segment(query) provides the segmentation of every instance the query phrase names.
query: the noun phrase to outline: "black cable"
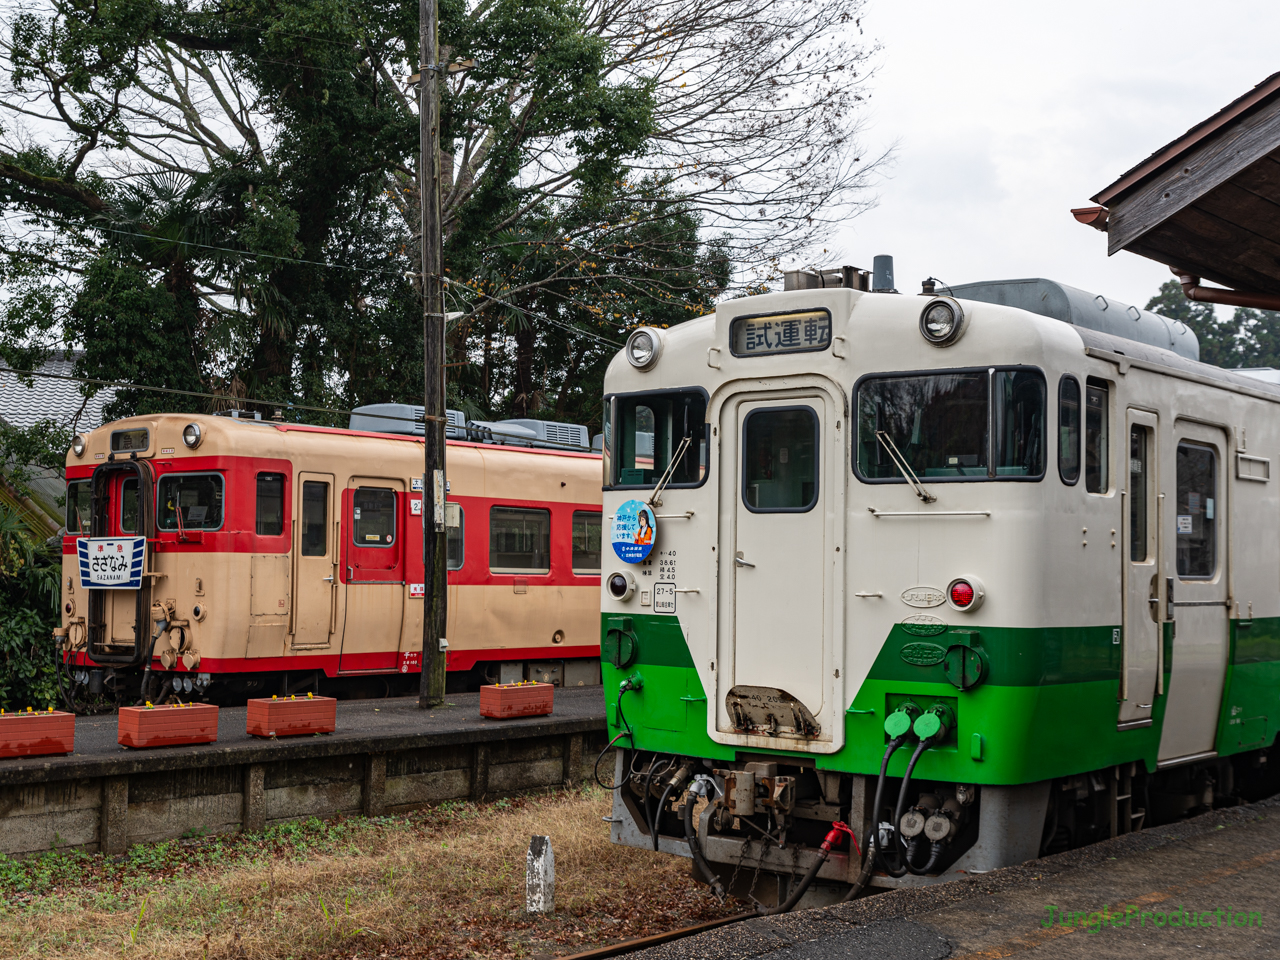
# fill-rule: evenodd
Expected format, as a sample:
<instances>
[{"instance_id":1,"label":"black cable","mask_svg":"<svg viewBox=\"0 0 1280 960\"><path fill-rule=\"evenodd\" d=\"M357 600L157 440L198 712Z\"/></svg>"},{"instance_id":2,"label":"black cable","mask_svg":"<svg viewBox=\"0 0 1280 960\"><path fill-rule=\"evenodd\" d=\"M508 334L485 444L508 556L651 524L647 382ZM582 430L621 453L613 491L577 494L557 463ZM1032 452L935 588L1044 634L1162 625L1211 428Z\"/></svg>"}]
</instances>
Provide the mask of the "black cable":
<instances>
[{"instance_id":1,"label":"black cable","mask_svg":"<svg viewBox=\"0 0 1280 960\"><path fill-rule=\"evenodd\" d=\"M895 852L901 859L901 865L902 873L895 873L891 870L891 875L900 877L908 871L917 875L922 875L920 870L912 865L901 845L901 839L898 833L897 828L903 814L912 774L917 763L922 754L934 744L934 738L928 737L920 741L913 753L903 777L893 821L893 834L896 841L894 845Z\"/></svg>"},{"instance_id":2,"label":"black cable","mask_svg":"<svg viewBox=\"0 0 1280 960\"><path fill-rule=\"evenodd\" d=\"M662 795L657 808L657 813L650 827L652 840L652 847L655 852L659 850L659 840L658 827L660 819L672 792L680 778L678 773L668 784Z\"/></svg>"},{"instance_id":3,"label":"black cable","mask_svg":"<svg viewBox=\"0 0 1280 960\"><path fill-rule=\"evenodd\" d=\"M603 758L623 736L630 736L630 731L623 731L613 738L600 753L598 756L593 769L593 776L597 785L604 789L612 791L618 789L619 784L609 785L600 780L598 772L600 763Z\"/></svg>"},{"instance_id":4,"label":"black cable","mask_svg":"<svg viewBox=\"0 0 1280 960\"><path fill-rule=\"evenodd\" d=\"M886 871L890 870L888 863L884 859L877 843L880 811L887 774L887 768L893 755L906 741L908 735L904 734L890 741L883 756L871 813L872 822L865 846L863 873L868 880L876 859L879 858L884 864ZM853 899L865 884L866 880L860 874L861 886L856 882L845 896L846 901Z\"/></svg>"},{"instance_id":5,"label":"black cable","mask_svg":"<svg viewBox=\"0 0 1280 960\"><path fill-rule=\"evenodd\" d=\"M702 851L692 824L692 813L695 802L694 794L688 793L685 797L682 818L687 842L696 865L713 892L719 899L723 900L725 896L725 891L717 875L713 872Z\"/></svg>"}]
</instances>

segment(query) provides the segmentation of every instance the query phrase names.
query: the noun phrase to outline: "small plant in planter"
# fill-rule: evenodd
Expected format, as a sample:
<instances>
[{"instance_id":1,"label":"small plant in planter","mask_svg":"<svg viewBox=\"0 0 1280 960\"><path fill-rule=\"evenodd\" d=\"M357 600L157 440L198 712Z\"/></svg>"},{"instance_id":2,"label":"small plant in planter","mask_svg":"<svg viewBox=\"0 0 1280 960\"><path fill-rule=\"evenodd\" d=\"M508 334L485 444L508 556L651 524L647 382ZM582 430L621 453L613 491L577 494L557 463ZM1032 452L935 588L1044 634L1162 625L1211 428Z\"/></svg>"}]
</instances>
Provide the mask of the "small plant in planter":
<instances>
[{"instance_id":1,"label":"small plant in planter","mask_svg":"<svg viewBox=\"0 0 1280 960\"><path fill-rule=\"evenodd\" d=\"M122 707L119 712L118 729L118 741L121 745L134 748L209 743L217 741L218 708L212 704L180 703L156 706L148 702L143 707Z\"/></svg>"},{"instance_id":2,"label":"small plant in planter","mask_svg":"<svg viewBox=\"0 0 1280 960\"><path fill-rule=\"evenodd\" d=\"M72 753L74 749L75 715L50 709L46 712L38 712L29 706L25 712L10 713L0 710L0 757L17 757Z\"/></svg>"},{"instance_id":3,"label":"small plant in planter","mask_svg":"<svg viewBox=\"0 0 1280 960\"><path fill-rule=\"evenodd\" d=\"M480 714L484 717L503 719L529 716L548 715L552 713L554 688L552 684L529 681L481 686Z\"/></svg>"},{"instance_id":4,"label":"small plant in planter","mask_svg":"<svg viewBox=\"0 0 1280 960\"><path fill-rule=\"evenodd\" d=\"M318 697L310 693L303 697L296 696L249 699L247 706L247 732L252 736L267 737L330 733L336 729L336 699L329 697Z\"/></svg>"}]
</instances>

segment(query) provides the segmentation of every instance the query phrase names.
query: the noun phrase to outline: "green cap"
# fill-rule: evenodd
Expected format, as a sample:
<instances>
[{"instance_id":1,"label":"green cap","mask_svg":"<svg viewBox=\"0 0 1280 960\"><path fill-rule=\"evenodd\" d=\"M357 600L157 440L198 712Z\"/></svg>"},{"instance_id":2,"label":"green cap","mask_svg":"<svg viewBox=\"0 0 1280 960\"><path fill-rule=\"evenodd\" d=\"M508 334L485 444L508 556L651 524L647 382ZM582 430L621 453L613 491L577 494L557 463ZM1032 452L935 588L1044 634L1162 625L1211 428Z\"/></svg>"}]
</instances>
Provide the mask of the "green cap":
<instances>
[{"instance_id":1,"label":"green cap","mask_svg":"<svg viewBox=\"0 0 1280 960\"><path fill-rule=\"evenodd\" d=\"M934 712L926 712L916 720L913 728L916 735L919 739L923 740L937 735L942 727L941 719Z\"/></svg>"},{"instance_id":2,"label":"green cap","mask_svg":"<svg viewBox=\"0 0 1280 960\"><path fill-rule=\"evenodd\" d=\"M911 718L907 712L900 709L891 713L887 718L884 724L885 733L895 739L904 735L911 729Z\"/></svg>"}]
</instances>

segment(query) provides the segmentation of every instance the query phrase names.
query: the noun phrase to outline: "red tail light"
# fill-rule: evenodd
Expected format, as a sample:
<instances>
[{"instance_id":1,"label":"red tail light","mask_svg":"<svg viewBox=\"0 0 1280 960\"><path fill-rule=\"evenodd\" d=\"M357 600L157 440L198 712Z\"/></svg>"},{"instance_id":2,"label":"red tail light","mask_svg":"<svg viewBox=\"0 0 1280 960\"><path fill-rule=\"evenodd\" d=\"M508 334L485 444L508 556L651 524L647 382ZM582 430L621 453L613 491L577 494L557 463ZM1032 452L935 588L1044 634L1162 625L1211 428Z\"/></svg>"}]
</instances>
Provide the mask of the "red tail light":
<instances>
[{"instance_id":1,"label":"red tail light","mask_svg":"<svg viewBox=\"0 0 1280 960\"><path fill-rule=\"evenodd\" d=\"M965 580L957 580L952 583L950 589L950 601L957 608L966 609L972 605L975 597L975 592L973 586Z\"/></svg>"}]
</instances>

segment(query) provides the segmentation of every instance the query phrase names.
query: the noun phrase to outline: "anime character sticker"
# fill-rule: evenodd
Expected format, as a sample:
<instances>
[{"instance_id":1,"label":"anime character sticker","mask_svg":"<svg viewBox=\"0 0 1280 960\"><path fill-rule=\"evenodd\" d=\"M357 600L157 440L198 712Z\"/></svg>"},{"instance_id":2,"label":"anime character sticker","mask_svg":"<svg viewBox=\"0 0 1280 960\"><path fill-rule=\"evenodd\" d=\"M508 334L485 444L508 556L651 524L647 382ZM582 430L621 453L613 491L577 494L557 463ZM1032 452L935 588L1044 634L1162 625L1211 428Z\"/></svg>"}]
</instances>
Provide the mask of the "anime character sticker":
<instances>
[{"instance_id":1,"label":"anime character sticker","mask_svg":"<svg viewBox=\"0 0 1280 960\"><path fill-rule=\"evenodd\" d=\"M641 500L629 500L621 505L614 516L610 539L615 553L623 561L629 563L640 563L648 557L656 541L656 518L650 507Z\"/></svg>"}]
</instances>

